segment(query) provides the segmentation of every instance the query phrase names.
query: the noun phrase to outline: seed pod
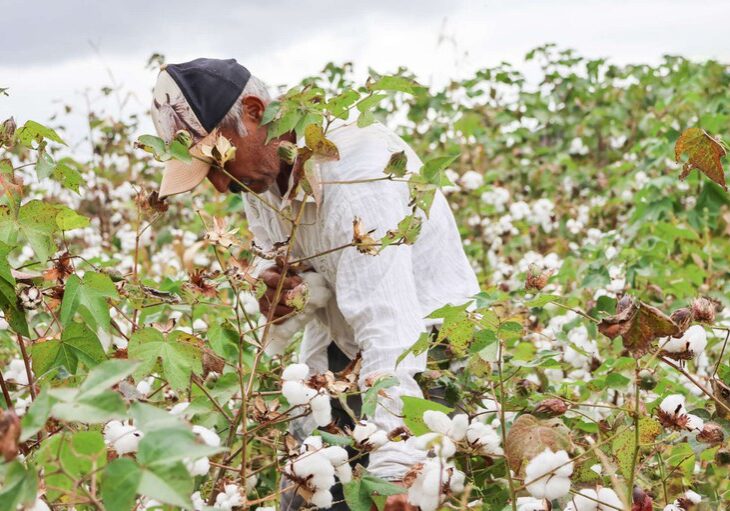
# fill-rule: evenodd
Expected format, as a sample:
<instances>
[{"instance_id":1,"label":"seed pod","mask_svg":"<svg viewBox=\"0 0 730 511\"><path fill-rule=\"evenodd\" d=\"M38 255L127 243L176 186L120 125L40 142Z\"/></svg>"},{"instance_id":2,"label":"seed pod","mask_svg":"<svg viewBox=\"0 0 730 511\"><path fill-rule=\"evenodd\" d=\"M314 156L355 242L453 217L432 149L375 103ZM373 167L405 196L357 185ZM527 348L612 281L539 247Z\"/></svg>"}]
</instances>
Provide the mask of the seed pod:
<instances>
[{"instance_id":1,"label":"seed pod","mask_svg":"<svg viewBox=\"0 0 730 511\"><path fill-rule=\"evenodd\" d=\"M679 330L674 336L676 338L680 338L689 327L692 322L693 318L693 310L687 307L683 307L674 311L670 316L670 319L678 326Z\"/></svg>"},{"instance_id":2,"label":"seed pod","mask_svg":"<svg viewBox=\"0 0 730 511\"><path fill-rule=\"evenodd\" d=\"M174 136L174 140L179 142L187 148L190 148L193 142L191 134L186 130L178 130Z\"/></svg>"},{"instance_id":3,"label":"seed pod","mask_svg":"<svg viewBox=\"0 0 730 511\"><path fill-rule=\"evenodd\" d=\"M542 414L550 416L559 416L566 412L569 407L567 403L561 399L557 398L550 398L543 401L539 403L535 409L535 414Z\"/></svg>"},{"instance_id":4,"label":"seed pod","mask_svg":"<svg viewBox=\"0 0 730 511\"><path fill-rule=\"evenodd\" d=\"M37 308L41 304L42 300L42 293L37 287L33 286L27 286L22 289L19 294L19 297L22 307L28 310L32 310Z\"/></svg>"},{"instance_id":5,"label":"seed pod","mask_svg":"<svg viewBox=\"0 0 730 511\"><path fill-rule=\"evenodd\" d=\"M10 117L4 121L0 127L0 146L11 147L13 142L14 135L16 130L16 124L14 118Z\"/></svg>"},{"instance_id":6,"label":"seed pod","mask_svg":"<svg viewBox=\"0 0 730 511\"><path fill-rule=\"evenodd\" d=\"M297 145L287 141L281 141L277 148L277 154L281 160L288 164L293 164L296 160L298 154L298 150Z\"/></svg>"},{"instance_id":7,"label":"seed pod","mask_svg":"<svg viewBox=\"0 0 730 511\"><path fill-rule=\"evenodd\" d=\"M716 308L716 303L711 299L707 297L699 297L693 301L691 308L695 321L709 323L714 322L717 309Z\"/></svg>"},{"instance_id":8,"label":"seed pod","mask_svg":"<svg viewBox=\"0 0 730 511\"><path fill-rule=\"evenodd\" d=\"M714 444L722 443L724 440L724 433L722 429L719 425L714 423L709 422L704 424L702 431L697 435L697 440L705 443Z\"/></svg>"},{"instance_id":9,"label":"seed pod","mask_svg":"<svg viewBox=\"0 0 730 511\"><path fill-rule=\"evenodd\" d=\"M639 383L639 387L643 390L652 390L657 386L657 382L653 373L648 370L644 369L639 372L639 376L640 380Z\"/></svg>"},{"instance_id":10,"label":"seed pod","mask_svg":"<svg viewBox=\"0 0 730 511\"><path fill-rule=\"evenodd\" d=\"M552 275L552 270L542 270L535 265L531 265L529 266L525 284L525 289L529 291L541 291L547 284L549 279Z\"/></svg>"}]
</instances>

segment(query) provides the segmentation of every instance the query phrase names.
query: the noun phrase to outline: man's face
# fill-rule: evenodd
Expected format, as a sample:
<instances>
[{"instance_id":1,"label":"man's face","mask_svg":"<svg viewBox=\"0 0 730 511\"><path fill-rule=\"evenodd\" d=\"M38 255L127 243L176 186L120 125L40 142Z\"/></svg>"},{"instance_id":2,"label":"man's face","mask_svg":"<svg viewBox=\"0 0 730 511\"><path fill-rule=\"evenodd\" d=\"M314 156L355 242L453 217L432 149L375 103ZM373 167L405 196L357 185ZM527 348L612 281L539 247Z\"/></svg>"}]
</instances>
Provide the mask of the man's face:
<instances>
[{"instance_id":1,"label":"man's face","mask_svg":"<svg viewBox=\"0 0 730 511\"><path fill-rule=\"evenodd\" d=\"M230 140L236 148L235 159L226 163L225 170L239 181L255 192L260 193L269 189L275 182L280 170L280 160L277 154L278 141L274 140L266 144L267 128L260 125L265 106L259 98L252 96L248 96L243 99L243 121L247 134L243 136L230 129L221 129L221 134ZM219 192L223 193L227 191L235 192L246 191L237 182L218 168L211 168L207 177Z\"/></svg>"}]
</instances>

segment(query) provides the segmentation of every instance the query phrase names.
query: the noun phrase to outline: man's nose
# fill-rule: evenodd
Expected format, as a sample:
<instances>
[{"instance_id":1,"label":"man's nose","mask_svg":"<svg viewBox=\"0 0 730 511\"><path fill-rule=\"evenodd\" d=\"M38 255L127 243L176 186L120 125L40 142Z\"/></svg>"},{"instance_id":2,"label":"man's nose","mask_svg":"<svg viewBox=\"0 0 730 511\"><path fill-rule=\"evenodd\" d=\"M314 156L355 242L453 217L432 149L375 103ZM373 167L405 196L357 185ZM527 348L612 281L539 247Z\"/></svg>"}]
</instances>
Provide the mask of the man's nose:
<instances>
[{"instance_id":1,"label":"man's nose","mask_svg":"<svg viewBox=\"0 0 730 511\"><path fill-rule=\"evenodd\" d=\"M227 191L230 180L231 179L217 168L211 168L207 175L208 180L211 182L218 192L223 193Z\"/></svg>"}]
</instances>

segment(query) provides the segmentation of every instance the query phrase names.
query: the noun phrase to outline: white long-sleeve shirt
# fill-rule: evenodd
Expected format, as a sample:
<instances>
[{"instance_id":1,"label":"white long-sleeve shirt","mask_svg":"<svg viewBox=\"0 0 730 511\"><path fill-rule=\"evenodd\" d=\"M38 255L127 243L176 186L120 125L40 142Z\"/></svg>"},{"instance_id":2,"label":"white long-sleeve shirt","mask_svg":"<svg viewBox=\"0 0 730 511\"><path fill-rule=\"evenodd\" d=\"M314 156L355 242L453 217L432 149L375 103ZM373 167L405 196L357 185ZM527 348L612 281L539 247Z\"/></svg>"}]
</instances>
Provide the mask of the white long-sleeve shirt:
<instances>
[{"instance_id":1,"label":"white long-sleeve shirt","mask_svg":"<svg viewBox=\"0 0 730 511\"><path fill-rule=\"evenodd\" d=\"M306 327L300 353L300 362L305 363L315 372L327 371L327 347L332 340L350 358L362 352L360 386L364 390L367 378L380 374L394 374L401 384L386 390L390 399L381 398L374 417L369 418L386 432L402 425L400 395L423 397L413 375L425 369L426 355L408 356L395 368L396 360L431 324L424 318L434 310L448 303L461 305L480 290L476 277L466 258L455 221L445 197L438 191L415 244L387 247L377 256L363 254L351 246L307 261L325 278L334 296ZM377 240L410 213L408 185L404 182L384 181L348 184L326 184L327 181L347 181L381 177L392 153L404 150L408 159L407 171L417 173L423 164L415 153L399 136L377 122L365 128L344 124L329 130L327 136L339 148L340 160L320 163L317 170L323 183L319 208L311 197L304 204L305 209L292 249L294 258L308 257L351 242L353 237L353 218L360 217L364 230L377 229L373 235ZM265 249L289 237L292 225L256 197L248 195L244 201L249 225L257 244ZM423 460L423 452L409 450L403 442L392 442L370 454L369 471L385 479L399 479L415 463ZM296 214L303 202L269 189L262 196L268 203L282 208L289 204ZM296 426L306 435L315 427L310 420Z\"/></svg>"}]
</instances>

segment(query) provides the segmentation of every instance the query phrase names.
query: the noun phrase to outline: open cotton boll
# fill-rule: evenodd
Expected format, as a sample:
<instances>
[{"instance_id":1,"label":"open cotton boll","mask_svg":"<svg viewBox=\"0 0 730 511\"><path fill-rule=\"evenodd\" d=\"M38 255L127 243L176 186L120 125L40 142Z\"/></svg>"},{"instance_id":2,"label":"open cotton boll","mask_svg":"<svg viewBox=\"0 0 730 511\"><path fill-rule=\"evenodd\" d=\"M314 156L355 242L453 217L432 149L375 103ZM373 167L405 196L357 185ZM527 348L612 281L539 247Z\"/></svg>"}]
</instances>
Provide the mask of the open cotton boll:
<instances>
[{"instance_id":1,"label":"open cotton boll","mask_svg":"<svg viewBox=\"0 0 730 511\"><path fill-rule=\"evenodd\" d=\"M183 415L185 411L186 411L190 404L191 403L187 402L183 401L176 404L169 410L169 413L176 416Z\"/></svg>"},{"instance_id":2,"label":"open cotton boll","mask_svg":"<svg viewBox=\"0 0 730 511\"><path fill-rule=\"evenodd\" d=\"M452 425L451 420L444 412L432 410L428 410L423 413L423 419L426 425L432 432L439 433L443 435L448 435Z\"/></svg>"},{"instance_id":3,"label":"open cotton boll","mask_svg":"<svg viewBox=\"0 0 730 511\"><path fill-rule=\"evenodd\" d=\"M482 454L489 455L503 455L503 450L501 447L501 437L491 426L475 420L468 426L466 433L466 438L470 445L479 449Z\"/></svg>"},{"instance_id":4,"label":"open cotton boll","mask_svg":"<svg viewBox=\"0 0 730 511\"><path fill-rule=\"evenodd\" d=\"M220 446L221 440L218 434L214 431L199 425L192 426L192 430L205 444L209 446L216 447Z\"/></svg>"},{"instance_id":5,"label":"open cotton boll","mask_svg":"<svg viewBox=\"0 0 730 511\"><path fill-rule=\"evenodd\" d=\"M282 394L292 406L302 405L307 403L317 394L316 390L309 387L299 381L284 381L282 385Z\"/></svg>"},{"instance_id":6,"label":"open cotton boll","mask_svg":"<svg viewBox=\"0 0 730 511\"><path fill-rule=\"evenodd\" d=\"M519 497L516 502L517 506L517 511L550 511L551 508L549 503L544 499L538 499L531 497ZM567 507L565 511L568 511Z\"/></svg>"},{"instance_id":7,"label":"open cotton boll","mask_svg":"<svg viewBox=\"0 0 730 511\"><path fill-rule=\"evenodd\" d=\"M582 489L571 498L570 502L566 505L565 511L596 511L598 504L597 500L598 496L597 492L593 489Z\"/></svg>"},{"instance_id":8,"label":"open cotton boll","mask_svg":"<svg viewBox=\"0 0 730 511\"><path fill-rule=\"evenodd\" d=\"M701 496L697 493L691 490L687 490L684 495L684 498L693 504L699 504L701 501Z\"/></svg>"},{"instance_id":9,"label":"open cotton boll","mask_svg":"<svg viewBox=\"0 0 730 511\"><path fill-rule=\"evenodd\" d=\"M312 411L312 415L316 423L320 427L324 427L331 423L332 419L331 410L331 404L329 395L325 393L318 393L309 402Z\"/></svg>"},{"instance_id":10,"label":"open cotton boll","mask_svg":"<svg viewBox=\"0 0 730 511\"><path fill-rule=\"evenodd\" d=\"M28 385L28 377L24 361L21 359L13 359L3 371L5 380L14 382L23 385Z\"/></svg>"},{"instance_id":11,"label":"open cotton boll","mask_svg":"<svg viewBox=\"0 0 730 511\"><path fill-rule=\"evenodd\" d=\"M705 328L699 325L691 325L680 338L669 337L659 344L664 351L671 353L683 353L688 352L695 356L701 354L705 349L707 345L707 334Z\"/></svg>"},{"instance_id":12,"label":"open cotton boll","mask_svg":"<svg viewBox=\"0 0 730 511\"><path fill-rule=\"evenodd\" d=\"M230 511L233 507L242 506L243 500L239 487L233 484L228 484L224 486L224 492L219 493L216 498L214 507L226 511Z\"/></svg>"},{"instance_id":13,"label":"open cotton boll","mask_svg":"<svg viewBox=\"0 0 730 511\"><path fill-rule=\"evenodd\" d=\"M663 508L663 511L686 511L681 507L675 504L669 504Z\"/></svg>"},{"instance_id":14,"label":"open cotton boll","mask_svg":"<svg viewBox=\"0 0 730 511\"><path fill-rule=\"evenodd\" d=\"M621 500L613 489L609 488L602 488L597 491L598 499L600 502L597 509L600 511L610 511L617 508L619 509L623 509L623 504Z\"/></svg>"},{"instance_id":15,"label":"open cotton boll","mask_svg":"<svg viewBox=\"0 0 730 511\"><path fill-rule=\"evenodd\" d=\"M282 372L282 379L286 381L301 381L307 379L309 375L309 368L306 364L300 363L288 365Z\"/></svg>"},{"instance_id":16,"label":"open cotton boll","mask_svg":"<svg viewBox=\"0 0 730 511\"><path fill-rule=\"evenodd\" d=\"M525 472L526 489L534 497L552 500L566 495L570 489L570 477L573 472L573 463L565 450L554 452L548 448L528 462Z\"/></svg>"},{"instance_id":17,"label":"open cotton boll","mask_svg":"<svg viewBox=\"0 0 730 511\"><path fill-rule=\"evenodd\" d=\"M447 459L453 456L456 451L456 447L451 439L448 437L439 433L427 433L408 440L414 448L425 451L433 451L435 455L443 460Z\"/></svg>"},{"instance_id":18,"label":"open cotton boll","mask_svg":"<svg viewBox=\"0 0 730 511\"><path fill-rule=\"evenodd\" d=\"M429 459L423 465L420 472L408 490L407 498L409 503L415 506L420 506L421 511L436 511L439 507L442 497L441 492L443 487L453 493L459 493L463 491L464 485L465 475L451 464L445 463L437 459Z\"/></svg>"},{"instance_id":19,"label":"open cotton boll","mask_svg":"<svg viewBox=\"0 0 730 511\"><path fill-rule=\"evenodd\" d=\"M208 457L204 457L193 460L187 459L183 460L185 466L189 474L194 477L206 475L210 469L210 463Z\"/></svg>"},{"instance_id":20,"label":"open cotton boll","mask_svg":"<svg viewBox=\"0 0 730 511\"><path fill-rule=\"evenodd\" d=\"M691 414L686 414L687 419L686 428L691 431L702 431L704 425L704 421L699 417L695 415Z\"/></svg>"},{"instance_id":21,"label":"open cotton boll","mask_svg":"<svg viewBox=\"0 0 730 511\"><path fill-rule=\"evenodd\" d=\"M660 409L664 412L668 414L675 414L673 415L684 413L685 409L685 397L679 394L673 394L675 395L670 395L663 399L660 405Z\"/></svg>"},{"instance_id":22,"label":"open cotton boll","mask_svg":"<svg viewBox=\"0 0 730 511\"><path fill-rule=\"evenodd\" d=\"M29 511L50 511L50 508L42 498L38 497L37 497L32 507L26 508Z\"/></svg>"},{"instance_id":23,"label":"open cotton boll","mask_svg":"<svg viewBox=\"0 0 730 511\"><path fill-rule=\"evenodd\" d=\"M144 434L133 426L124 421L124 423L117 420L107 422L104 428L104 439L106 444L112 446L115 451L120 455L136 452L140 441Z\"/></svg>"},{"instance_id":24,"label":"open cotton boll","mask_svg":"<svg viewBox=\"0 0 730 511\"><path fill-rule=\"evenodd\" d=\"M319 490L314 492L309 502L318 508L323 509L332 507L333 501L333 496L329 490Z\"/></svg>"}]
</instances>

